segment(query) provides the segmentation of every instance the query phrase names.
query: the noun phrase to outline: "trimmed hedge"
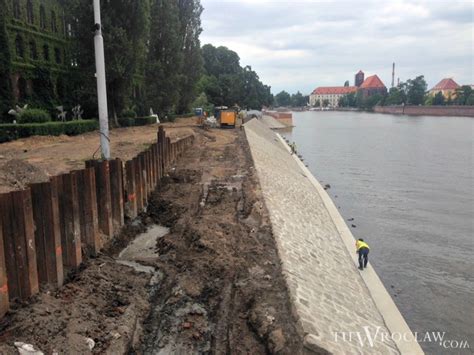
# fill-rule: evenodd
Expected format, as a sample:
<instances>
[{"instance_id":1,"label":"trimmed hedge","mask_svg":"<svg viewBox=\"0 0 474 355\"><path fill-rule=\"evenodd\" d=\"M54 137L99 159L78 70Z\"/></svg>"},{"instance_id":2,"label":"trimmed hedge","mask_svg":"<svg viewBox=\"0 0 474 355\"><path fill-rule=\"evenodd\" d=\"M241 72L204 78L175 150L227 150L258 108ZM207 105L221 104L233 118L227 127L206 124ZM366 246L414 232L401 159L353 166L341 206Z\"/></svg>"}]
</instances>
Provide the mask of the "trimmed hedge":
<instances>
[{"instance_id":1,"label":"trimmed hedge","mask_svg":"<svg viewBox=\"0 0 474 355\"><path fill-rule=\"evenodd\" d=\"M25 110L19 115L17 124L18 123L22 124L33 123L43 123L50 122L51 120L51 115L46 111L42 109L36 109L30 108L32 109L27 109Z\"/></svg>"},{"instance_id":2,"label":"trimmed hedge","mask_svg":"<svg viewBox=\"0 0 474 355\"><path fill-rule=\"evenodd\" d=\"M145 117L127 118L128 117L119 118L118 121L121 127L143 126L145 125L154 124L156 123L156 118L151 116L147 116L149 117Z\"/></svg>"},{"instance_id":3,"label":"trimmed hedge","mask_svg":"<svg viewBox=\"0 0 474 355\"><path fill-rule=\"evenodd\" d=\"M187 118L191 117L196 116L195 113L187 113L185 114L174 114L168 115L168 120L172 122L173 122L178 118Z\"/></svg>"},{"instance_id":4,"label":"trimmed hedge","mask_svg":"<svg viewBox=\"0 0 474 355\"><path fill-rule=\"evenodd\" d=\"M36 135L41 136L58 136L64 134L72 136L96 130L98 129L99 125L98 120L78 120L80 121L58 122L51 122L39 124L38 123L24 124L0 124L0 143L28 137Z\"/></svg>"}]
</instances>

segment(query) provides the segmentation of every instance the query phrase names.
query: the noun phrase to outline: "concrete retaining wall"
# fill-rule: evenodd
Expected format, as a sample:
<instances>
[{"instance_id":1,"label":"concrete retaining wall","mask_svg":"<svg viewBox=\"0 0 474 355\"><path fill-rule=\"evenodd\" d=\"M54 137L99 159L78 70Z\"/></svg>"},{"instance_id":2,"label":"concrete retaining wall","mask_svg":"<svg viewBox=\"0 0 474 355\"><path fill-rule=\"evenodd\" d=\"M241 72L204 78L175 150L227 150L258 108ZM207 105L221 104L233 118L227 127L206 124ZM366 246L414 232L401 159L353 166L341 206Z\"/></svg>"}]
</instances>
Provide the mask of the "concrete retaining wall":
<instances>
[{"instance_id":1,"label":"concrete retaining wall","mask_svg":"<svg viewBox=\"0 0 474 355\"><path fill-rule=\"evenodd\" d=\"M293 307L300 326L305 347L309 352L343 354L423 354L421 347L412 340L405 342L392 339L392 332L400 332L412 336L409 328L380 281L371 267L360 273L356 267L355 258L354 239L329 197L297 157L290 154L288 147L280 137L256 119L245 124L245 130L270 217Z\"/></svg>"},{"instance_id":2,"label":"concrete retaining wall","mask_svg":"<svg viewBox=\"0 0 474 355\"><path fill-rule=\"evenodd\" d=\"M416 115L439 116L463 116L474 117L474 106L376 106L373 111L379 113L395 114Z\"/></svg>"}]
</instances>

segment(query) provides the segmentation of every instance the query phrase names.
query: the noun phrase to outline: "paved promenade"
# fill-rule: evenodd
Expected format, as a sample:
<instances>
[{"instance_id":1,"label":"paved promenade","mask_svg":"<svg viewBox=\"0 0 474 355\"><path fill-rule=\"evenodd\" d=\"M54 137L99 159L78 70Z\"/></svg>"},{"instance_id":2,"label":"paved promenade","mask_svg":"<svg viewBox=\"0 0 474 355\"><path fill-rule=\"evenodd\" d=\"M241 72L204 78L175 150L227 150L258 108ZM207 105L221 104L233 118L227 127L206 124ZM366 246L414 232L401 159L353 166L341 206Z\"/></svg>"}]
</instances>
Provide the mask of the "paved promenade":
<instances>
[{"instance_id":1,"label":"paved promenade","mask_svg":"<svg viewBox=\"0 0 474 355\"><path fill-rule=\"evenodd\" d=\"M244 126L271 220L282 263L282 267L288 286L295 313L299 321L307 350L317 352L325 350L329 353L340 354L398 354L413 350L413 354L423 353L417 344L401 347L392 340L391 333L373 297L356 266L353 257L348 250L347 239L343 240L340 226L336 225L333 217L335 213L340 217L337 211L329 211L321 195L315 187L314 178L304 166L291 155L279 136L266 127L264 123L254 119ZM395 306L396 322L404 324L400 329L409 330ZM377 277L377 288L384 288Z\"/></svg>"}]
</instances>

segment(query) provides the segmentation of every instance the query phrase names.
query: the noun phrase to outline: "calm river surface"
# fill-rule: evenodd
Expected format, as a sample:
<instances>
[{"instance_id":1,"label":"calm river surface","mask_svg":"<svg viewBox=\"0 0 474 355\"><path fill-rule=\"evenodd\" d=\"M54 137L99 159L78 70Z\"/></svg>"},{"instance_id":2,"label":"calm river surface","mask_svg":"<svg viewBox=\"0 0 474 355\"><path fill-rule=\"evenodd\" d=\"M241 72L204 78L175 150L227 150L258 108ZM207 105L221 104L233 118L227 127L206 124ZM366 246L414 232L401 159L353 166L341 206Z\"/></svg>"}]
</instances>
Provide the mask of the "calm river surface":
<instances>
[{"instance_id":1,"label":"calm river surface","mask_svg":"<svg viewBox=\"0 0 474 355\"><path fill-rule=\"evenodd\" d=\"M466 351L444 349L437 343L421 343L427 354L474 353L474 177L473 173L474 119L457 117L414 117L361 113L333 112L305 112L293 114L295 127L289 132L281 132L283 136L295 142L309 168L322 184L330 183L329 193L345 219L355 218L347 225L356 224L352 231L356 238L364 238L371 246L370 260L413 331L421 333L435 331L446 332L445 339L468 340L470 348Z\"/></svg>"}]
</instances>

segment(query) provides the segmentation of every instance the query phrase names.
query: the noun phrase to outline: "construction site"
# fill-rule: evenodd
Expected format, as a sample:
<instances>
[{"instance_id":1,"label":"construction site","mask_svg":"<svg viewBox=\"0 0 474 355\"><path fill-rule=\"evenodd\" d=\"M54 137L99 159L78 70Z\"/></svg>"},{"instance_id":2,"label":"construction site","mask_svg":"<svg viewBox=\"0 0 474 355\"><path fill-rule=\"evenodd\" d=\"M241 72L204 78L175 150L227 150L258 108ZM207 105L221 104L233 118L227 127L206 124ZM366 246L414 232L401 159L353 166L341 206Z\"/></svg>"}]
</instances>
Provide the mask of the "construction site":
<instances>
[{"instance_id":1,"label":"construction site","mask_svg":"<svg viewBox=\"0 0 474 355\"><path fill-rule=\"evenodd\" d=\"M0 354L16 354L22 343L44 353L224 353L231 351L238 353L301 353L303 347L299 344L268 216L255 174L244 132L240 129L222 130L204 130L195 124L196 119L185 119L163 126L170 143L167 149L157 141L158 126L114 130L111 134L112 153L125 162L145 150L153 151L155 145L159 164L153 171L158 173L152 179L154 187L132 207L134 197L129 188L128 169L123 175L123 226L111 216L113 233L105 234L98 210L96 223L88 223L83 233L79 222L79 238L72 233L73 242L64 237L66 226L59 229L60 239L53 231L25 226L22 237L36 244L36 257L25 250L19 250L14 257L17 262L25 262L28 270L19 268L14 271L25 274L15 290L2 278L2 290L9 289L10 300L7 313L5 306L6 294L2 293L2 313L6 313L0 322ZM52 181L51 177L81 168L93 155L96 148L97 133L74 137L33 137L2 145L0 150L2 203L11 192ZM35 258L37 263L49 263L47 272L34 272L31 264ZM56 245L42 244L48 232L56 237ZM67 248L77 253L63 253L63 263L68 255L70 259L62 268L59 251ZM95 245L86 231L92 224L97 238ZM137 241L130 252L120 253L137 236ZM39 255L40 247L56 256ZM58 195L49 202L67 203ZM3 231L7 229L5 214L2 207ZM133 182L143 187L148 182L138 179ZM32 221L37 225L40 218L47 218L46 212ZM79 198L87 191L78 189ZM6 274L12 273L7 263Z\"/></svg>"}]
</instances>

